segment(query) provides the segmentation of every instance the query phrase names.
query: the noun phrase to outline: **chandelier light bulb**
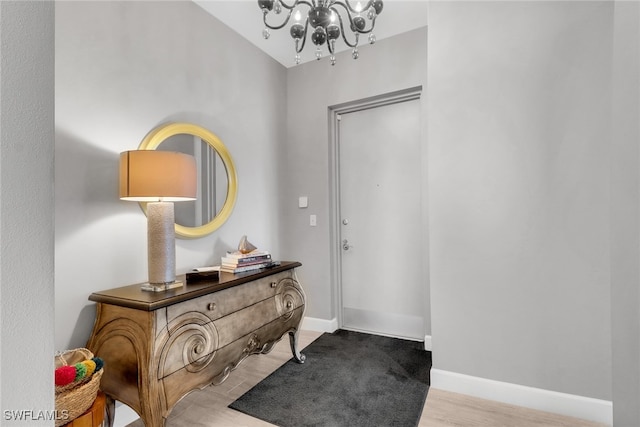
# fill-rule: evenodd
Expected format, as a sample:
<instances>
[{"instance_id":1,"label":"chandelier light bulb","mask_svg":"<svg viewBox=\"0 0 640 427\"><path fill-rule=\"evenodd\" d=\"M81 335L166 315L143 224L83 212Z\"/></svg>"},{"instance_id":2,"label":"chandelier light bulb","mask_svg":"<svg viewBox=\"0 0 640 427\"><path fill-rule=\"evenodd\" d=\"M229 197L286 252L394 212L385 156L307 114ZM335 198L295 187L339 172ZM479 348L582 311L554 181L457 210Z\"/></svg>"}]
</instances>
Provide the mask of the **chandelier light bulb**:
<instances>
[{"instance_id":1,"label":"chandelier light bulb","mask_svg":"<svg viewBox=\"0 0 640 427\"><path fill-rule=\"evenodd\" d=\"M295 14L294 15L294 20L297 22L301 21L301 14L299 10L296 10Z\"/></svg>"},{"instance_id":2,"label":"chandelier light bulb","mask_svg":"<svg viewBox=\"0 0 640 427\"><path fill-rule=\"evenodd\" d=\"M378 15L382 12L383 8L383 1L381 0L376 0L373 2L373 6L376 12L376 15Z\"/></svg>"},{"instance_id":3,"label":"chandelier light bulb","mask_svg":"<svg viewBox=\"0 0 640 427\"><path fill-rule=\"evenodd\" d=\"M304 27L303 25L299 23L294 23L290 29L290 34L295 40L299 40L303 38L304 36ZM297 51L297 47L296 45L296 49Z\"/></svg>"},{"instance_id":4,"label":"chandelier light bulb","mask_svg":"<svg viewBox=\"0 0 640 427\"><path fill-rule=\"evenodd\" d=\"M340 30L337 24L332 24L327 27L326 31L327 37L330 41L335 41L340 35Z\"/></svg>"},{"instance_id":5,"label":"chandelier light bulb","mask_svg":"<svg viewBox=\"0 0 640 427\"><path fill-rule=\"evenodd\" d=\"M360 1L359 0L356 4L354 9L355 9L357 13L360 13L362 10L362 5Z\"/></svg>"},{"instance_id":6,"label":"chandelier light bulb","mask_svg":"<svg viewBox=\"0 0 640 427\"><path fill-rule=\"evenodd\" d=\"M311 37L313 43L319 47L320 46L325 43L325 42L327 38L327 34L325 30L322 26L317 26Z\"/></svg>"},{"instance_id":7,"label":"chandelier light bulb","mask_svg":"<svg viewBox=\"0 0 640 427\"><path fill-rule=\"evenodd\" d=\"M352 23L351 28L354 33L356 32L360 32L365 29L366 23L366 19L361 16L355 16L353 19Z\"/></svg>"}]
</instances>

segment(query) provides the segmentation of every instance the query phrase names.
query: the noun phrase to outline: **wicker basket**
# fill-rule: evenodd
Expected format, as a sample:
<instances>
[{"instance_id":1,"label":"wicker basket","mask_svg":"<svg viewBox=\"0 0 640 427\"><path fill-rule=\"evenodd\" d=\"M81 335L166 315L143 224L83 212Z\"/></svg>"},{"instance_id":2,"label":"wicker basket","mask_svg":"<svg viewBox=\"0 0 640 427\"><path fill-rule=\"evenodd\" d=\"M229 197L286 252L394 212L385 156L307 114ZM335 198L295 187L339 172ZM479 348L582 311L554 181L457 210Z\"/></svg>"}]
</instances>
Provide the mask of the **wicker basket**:
<instances>
[{"instance_id":1,"label":"wicker basket","mask_svg":"<svg viewBox=\"0 0 640 427\"><path fill-rule=\"evenodd\" d=\"M88 377L64 386L56 387L55 392L55 407L57 414L55 425L57 427L70 422L82 414L91 407L97 396L101 378L103 373L103 368ZM80 348L81 349L69 350L55 357L55 367L68 366L93 358L93 353L86 349Z\"/></svg>"}]
</instances>

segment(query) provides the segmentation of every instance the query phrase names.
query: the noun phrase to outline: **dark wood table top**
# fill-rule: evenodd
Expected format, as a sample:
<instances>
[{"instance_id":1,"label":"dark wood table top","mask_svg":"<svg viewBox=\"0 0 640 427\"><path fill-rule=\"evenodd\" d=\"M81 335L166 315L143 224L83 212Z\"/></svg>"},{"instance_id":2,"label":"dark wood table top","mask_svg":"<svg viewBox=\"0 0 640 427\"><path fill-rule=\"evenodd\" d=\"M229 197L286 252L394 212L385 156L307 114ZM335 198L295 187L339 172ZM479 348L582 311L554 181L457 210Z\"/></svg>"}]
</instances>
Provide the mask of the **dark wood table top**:
<instances>
[{"instance_id":1,"label":"dark wood table top","mask_svg":"<svg viewBox=\"0 0 640 427\"><path fill-rule=\"evenodd\" d=\"M186 284L185 274L176 278L185 284L181 287L161 292L151 292L141 290L141 284L137 284L96 292L89 295L89 300L100 303L104 303L146 311L151 311L205 295L235 286L301 266L300 262L282 261L281 265L248 272L236 274L221 272L218 279L207 281L201 281L191 284Z\"/></svg>"}]
</instances>

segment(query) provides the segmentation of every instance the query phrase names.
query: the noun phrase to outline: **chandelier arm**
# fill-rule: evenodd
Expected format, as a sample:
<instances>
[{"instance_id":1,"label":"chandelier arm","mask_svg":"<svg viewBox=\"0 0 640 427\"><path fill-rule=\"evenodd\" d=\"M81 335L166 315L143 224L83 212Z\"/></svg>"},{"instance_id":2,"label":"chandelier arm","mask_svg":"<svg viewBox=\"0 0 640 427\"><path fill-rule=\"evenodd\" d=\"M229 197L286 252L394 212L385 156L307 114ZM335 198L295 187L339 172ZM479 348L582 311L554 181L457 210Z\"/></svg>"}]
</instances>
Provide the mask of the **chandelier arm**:
<instances>
[{"instance_id":1,"label":"chandelier arm","mask_svg":"<svg viewBox=\"0 0 640 427\"><path fill-rule=\"evenodd\" d=\"M356 13L357 14L362 12L368 9L373 5L373 0L369 0L365 6L359 11L352 7L349 1L350 0L344 0L344 5L341 1L337 1L333 4L341 5L344 7L349 9L352 13Z\"/></svg>"},{"instance_id":2,"label":"chandelier arm","mask_svg":"<svg viewBox=\"0 0 640 427\"><path fill-rule=\"evenodd\" d=\"M302 39L302 42L298 48L296 48L296 53L298 53L299 54L304 48L306 41L307 37L308 23L308 17L305 21L305 27L303 35L301 39Z\"/></svg>"},{"instance_id":3,"label":"chandelier arm","mask_svg":"<svg viewBox=\"0 0 640 427\"><path fill-rule=\"evenodd\" d=\"M273 30L278 30L283 28L289 22L292 12L292 10L290 10L286 18L282 24L280 25L275 25L273 26L268 23L267 22L267 13L263 13L263 21L266 27Z\"/></svg>"},{"instance_id":4,"label":"chandelier arm","mask_svg":"<svg viewBox=\"0 0 640 427\"><path fill-rule=\"evenodd\" d=\"M288 5L284 0L279 0L280 4L285 8L289 10L291 10L295 8L299 3L299 1L294 1L292 5Z\"/></svg>"},{"instance_id":5,"label":"chandelier arm","mask_svg":"<svg viewBox=\"0 0 640 427\"><path fill-rule=\"evenodd\" d=\"M336 6L340 6L344 8L346 12L350 22L352 22L352 19L351 12L347 6L343 3L339 1L337 1L330 7L330 11L331 10L336 13L336 14L340 19L342 22L341 16L337 9L336 10ZM353 13L358 13L354 10L352 10Z\"/></svg>"},{"instance_id":6,"label":"chandelier arm","mask_svg":"<svg viewBox=\"0 0 640 427\"><path fill-rule=\"evenodd\" d=\"M356 29L358 33L363 34L367 34L372 32L375 26L375 21L377 17L374 17L371 21L371 28L370 28L367 30L360 30Z\"/></svg>"},{"instance_id":7,"label":"chandelier arm","mask_svg":"<svg viewBox=\"0 0 640 427\"><path fill-rule=\"evenodd\" d=\"M279 0L281 5L285 8L289 10L292 10L299 5L302 4L309 6L311 8L315 7L311 2L304 0L295 0L293 4L289 5L282 0Z\"/></svg>"},{"instance_id":8,"label":"chandelier arm","mask_svg":"<svg viewBox=\"0 0 640 427\"><path fill-rule=\"evenodd\" d=\"M343 19L340 13L339 14L336 8L335 10L335 7L331 7L330 9L335 12L338 17L340 25L341 34L342 38L346 45L352 48L353 48L357 47L358 43L358 38L356 35L356 39L354 43L349 42L346 37L345 34L343 22ZM336 5L340 5L344 7L345 6L340 3L334 3L334 6ZM347 9L347 14L348 14L350 21L351 19L350 15Z\"/></svg>"}]
</instances>

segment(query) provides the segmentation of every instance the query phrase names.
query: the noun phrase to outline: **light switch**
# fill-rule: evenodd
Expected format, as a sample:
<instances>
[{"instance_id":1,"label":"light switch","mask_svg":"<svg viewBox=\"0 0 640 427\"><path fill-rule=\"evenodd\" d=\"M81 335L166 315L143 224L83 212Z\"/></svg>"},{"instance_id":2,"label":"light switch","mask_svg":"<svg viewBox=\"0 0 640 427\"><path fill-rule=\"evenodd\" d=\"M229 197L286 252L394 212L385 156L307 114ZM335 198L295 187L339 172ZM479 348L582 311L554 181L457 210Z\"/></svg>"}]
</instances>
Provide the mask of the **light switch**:
<instances>
[{"instance_id":1,"label":"light switch","mask_svg":"<svg viewBox=\"0 0 640 427\"><path fill-rule=\"evenodd\" d=\"M300 196L299 199L299 208L307 208L308 206L308 197L306 196Z\"/></svg>"},{"instance_id":2,"label":"light switch","mask_svg":"<svg viewBox=\"0 0 640 427\"><path fill-rule=\"evenodd\" d=\"M315 214L311 214L313 215L310 215L310 220L309 222L310 226L316 226L317 224L317 218Z\"/></svg>"}]
</instances>

